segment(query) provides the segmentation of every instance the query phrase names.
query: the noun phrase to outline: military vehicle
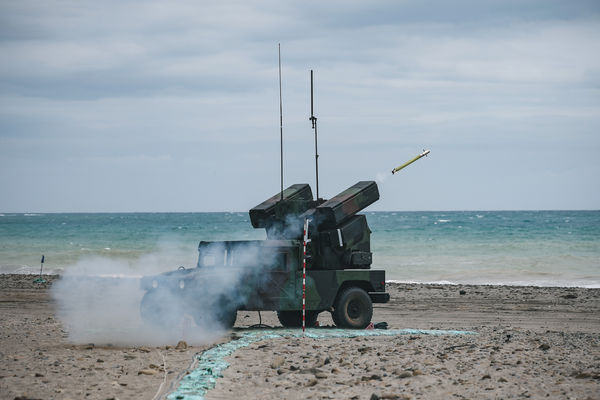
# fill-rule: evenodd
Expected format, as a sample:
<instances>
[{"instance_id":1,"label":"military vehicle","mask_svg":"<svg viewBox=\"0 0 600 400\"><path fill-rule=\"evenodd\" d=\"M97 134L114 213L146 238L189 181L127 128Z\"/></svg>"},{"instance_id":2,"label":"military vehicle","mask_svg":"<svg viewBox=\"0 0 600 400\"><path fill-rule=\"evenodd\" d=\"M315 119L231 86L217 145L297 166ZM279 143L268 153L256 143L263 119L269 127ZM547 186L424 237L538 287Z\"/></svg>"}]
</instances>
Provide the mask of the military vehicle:
<instances>
[{"instance_id":1,"label":"military vehicle","mask_svg":"<svg viewBox=\"0 0 600 400\"><path fill-rule=\"evenodd\" d=\"M294 184L248 211L252 227L266 229L266 240L199 242L197 267L188 269L183 268L155 276L144 277L140 283L146 292L141 303L141 315L145 321L168 327L178 323L184 314L190 315L199 326L216 321L226 328L234 326L237 310L261 311L266 310L276 311L281 324L286 327L302 327L304 240L304 221L308 220L306 252L305 320L306 326L315 326L319 312L330 312L335 325L342 328L366 328L372 320L372 303L387 303L390 295L385 292L385 270L371 270L370 230L365 215L357 213L379 199L378 187L375 181L361 181L328 200L314 199L309 184Z\"/></svg>"},{"instance_id":2,"label":"military vehicle","mask_svg":"<svg viewBox=\"0 0 600 400\"><path fill-rule=\"evenodd\" d=\"M372 319L372 304L389 302L389 294L385 292L385 270L371 270L370 232L365 215L356 214L379 199L378 187L374 181L361 181L327 201L319 197L317 134L317 119L314 115L313 98L313 71L311 70L311 121L315 136L316 201L308 184L295 184L283 190L283 143L281 89L281 59L279 65L280 91L281 191L249 211L252 227L266 229L266 240L242 241L199 242L197 267L189 269L182 268L157 276L144 277L140 283L146 292L141 303L141 315L144 320L156 325L170 327L179 323L184 315L191 316L199 326L217 322L227 328L234 326L237 310L261 311L266 310L276 311L282 326L290 327L315 326L319 312L329 311L336 326L344 328L366 328Z\"/></svg>"}]
</instances>

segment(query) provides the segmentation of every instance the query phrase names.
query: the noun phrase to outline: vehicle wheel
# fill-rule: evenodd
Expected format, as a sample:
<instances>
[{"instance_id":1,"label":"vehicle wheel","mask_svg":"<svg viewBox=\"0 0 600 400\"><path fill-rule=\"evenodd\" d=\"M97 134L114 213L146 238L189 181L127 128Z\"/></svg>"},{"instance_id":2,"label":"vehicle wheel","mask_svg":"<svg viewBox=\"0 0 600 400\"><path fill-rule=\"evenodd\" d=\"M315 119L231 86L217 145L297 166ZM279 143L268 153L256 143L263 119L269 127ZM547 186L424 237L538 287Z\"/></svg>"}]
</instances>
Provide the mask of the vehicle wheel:
<instances>
[{"instance_id":1,"label":"vehicle wheel","mask_svg":"<svg viewBox=\"0 0 600 400\"><path fill-rule=\"evenodd\" d=\"M237 310L223 310L223 311L219 313L216 317L217 322L225 329L229 329L233 328L234 325L237 318Z\"/></svg>"},{"instance_id":2,"label":"vehicle wheel","mask_svg":"<svg viewBox=\"0 0 600 400\"><path fill-rule=\"evenodd\" d=\"M371 300L367 292L360 288L356 287L351 287L344 290L336 301L332 317L336 326L343 328L358 329L363 329L367 327L371 321L373 309Z\"/></svg>"},{"instance_id":3,"label":"vehicle wheel","mask_svg":"<svg viewBox=\"0 0 600 400\"><path fill-rule=\"evenodd\" d=\"M302 311L278 311L277 315L280 322L284 327L295 328L302 327ZM305 319L305 327L314 327L317 321L319 312L317 311L311 310L306 312Z\"/></svg>"},{"instance_id":4,"label":"vehicle wheel","mask_svg":"<svg viewBox=\"0 0 600 400\"><path fill-rule=\"evenodd\" d=\"M165 290L150 290L143 296L140 307L140 313L143 321L156 327L165 328L170 328L179 324L183 316L183 309L178 305L179 301L171 294Z\"/></svg>"},{"instance_id":5,"label":"vehicle wheel","mask_svg":"<svg viewBox=\"0 0 600 400\"><path fill-rule=\"evenodd\" d=\"M225 329L230 329L234 326L237 316L237 310L229 300L224 296L220 296L219 300L210 306L200 303L197 307L198 310L192 313L196 324L197 325L204 328L210 328L212 324L216 323Z\"/></svg>"}]
</instances>

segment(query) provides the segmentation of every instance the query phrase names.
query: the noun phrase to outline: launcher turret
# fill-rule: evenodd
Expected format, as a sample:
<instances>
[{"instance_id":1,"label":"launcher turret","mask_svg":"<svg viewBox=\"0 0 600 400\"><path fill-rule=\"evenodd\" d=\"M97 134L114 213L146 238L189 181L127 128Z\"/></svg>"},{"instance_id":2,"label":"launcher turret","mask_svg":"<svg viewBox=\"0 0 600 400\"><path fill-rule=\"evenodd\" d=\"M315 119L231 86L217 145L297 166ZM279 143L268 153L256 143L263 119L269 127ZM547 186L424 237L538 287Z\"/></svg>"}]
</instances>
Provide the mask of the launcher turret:
<instances>
[{"instance_id":1,"label":"launcher turret","mask_svg":"<svg viewBox=\"0 0 600 400\"><path fill-rule=\"evenodd\" d=\"M308 184L295 184L283 191L283 197L280 192L249 211L252 226L256 228L265 228L268 240L287 239L301 240L302 226L305 218L310 220L310 239L311 269L318 270L354 269L356 268L369 269L372 262L372 254L370 250L370 232L365 215L356 214L379 199L378 187L375 181L361 181L325 202L320 203L312 199L312 192Z\"/></svg>"}]
</instances>

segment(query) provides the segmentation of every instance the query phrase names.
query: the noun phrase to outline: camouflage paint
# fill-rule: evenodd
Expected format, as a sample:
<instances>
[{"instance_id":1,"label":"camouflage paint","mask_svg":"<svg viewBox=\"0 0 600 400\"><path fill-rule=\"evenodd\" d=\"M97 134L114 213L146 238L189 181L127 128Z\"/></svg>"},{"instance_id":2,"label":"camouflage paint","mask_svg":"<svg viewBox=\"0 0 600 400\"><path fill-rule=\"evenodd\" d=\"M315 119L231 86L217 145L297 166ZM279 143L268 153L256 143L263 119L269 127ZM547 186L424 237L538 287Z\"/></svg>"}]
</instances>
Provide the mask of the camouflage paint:
<instances>
[{"instance_id":1,"label":"camouflage paint","mask_svg":"<svg viewBox=\"0 0 600 400\"><path fill-rule=\"evenodd\" d=\"M220 305L225 301L230 309L247 310L302 311L302 244L301 237L304 219L310 219L310 243L306 253L312 257L307 265L306 288L306 309L312 311L332 311L337 297L345 287L358 287L370 294L371 302L387 302L390 296L385 293L385 270L371 270L370 231L365 216L355 214L379 199L377 184L373 181L361 181L327 201L312 199L312 192L308 184L295 184L283 191L283 198L280 192L249 211L252 226L266 228L268 240L200 242L198 247L199 255L197 267L189 270L175 271L142 279L142 288L150 292L158 287L168 290L177 297L181 298L185 311L193 315L197 306L199 297L210 293L217 279L227 276L232 278L224 283L225 293L211 294Z\"/></svg>"}]
</instances>

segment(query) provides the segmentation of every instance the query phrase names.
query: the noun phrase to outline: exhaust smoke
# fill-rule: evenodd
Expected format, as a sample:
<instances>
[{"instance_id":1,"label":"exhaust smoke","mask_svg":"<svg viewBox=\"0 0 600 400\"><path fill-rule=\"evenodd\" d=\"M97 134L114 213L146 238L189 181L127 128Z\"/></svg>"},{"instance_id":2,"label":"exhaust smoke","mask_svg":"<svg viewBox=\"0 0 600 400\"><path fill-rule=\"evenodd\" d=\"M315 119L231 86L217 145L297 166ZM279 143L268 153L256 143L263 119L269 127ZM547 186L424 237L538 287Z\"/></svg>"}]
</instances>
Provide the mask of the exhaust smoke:
<instances>
[{"instance_id":1,"label":"exhaust smoke","mask_svg":"<svg viewBox=\"0 0 600 400\"><path fill-rule=\"evenodd\" d=\"M65 326L69 341L76 344L149 345L173 344L183 339L191 344L204 344L212 342L225 332L229 327L223 320L235 305L244 304L247 299L241 291L236 290L248 276L260 279L263 269L273 264L277 254L262 246L258 247L251 244L237 246L236 251L227 253L222 243L215 243L204 249L201 269L196 267L174 270L173 266L165 263L165 259L183 259L174 256L173 251L161 252L145 256L133 262L105 257L89 257L80 259L76 264L65 269L65 274L52 285L51 293L57 307L57 314ZM166 289L164 276L159 274L171 270L167 275L175 283ZM142 278L150 283L150 287L142 287Z\"/></svg>"}]
</instances>

